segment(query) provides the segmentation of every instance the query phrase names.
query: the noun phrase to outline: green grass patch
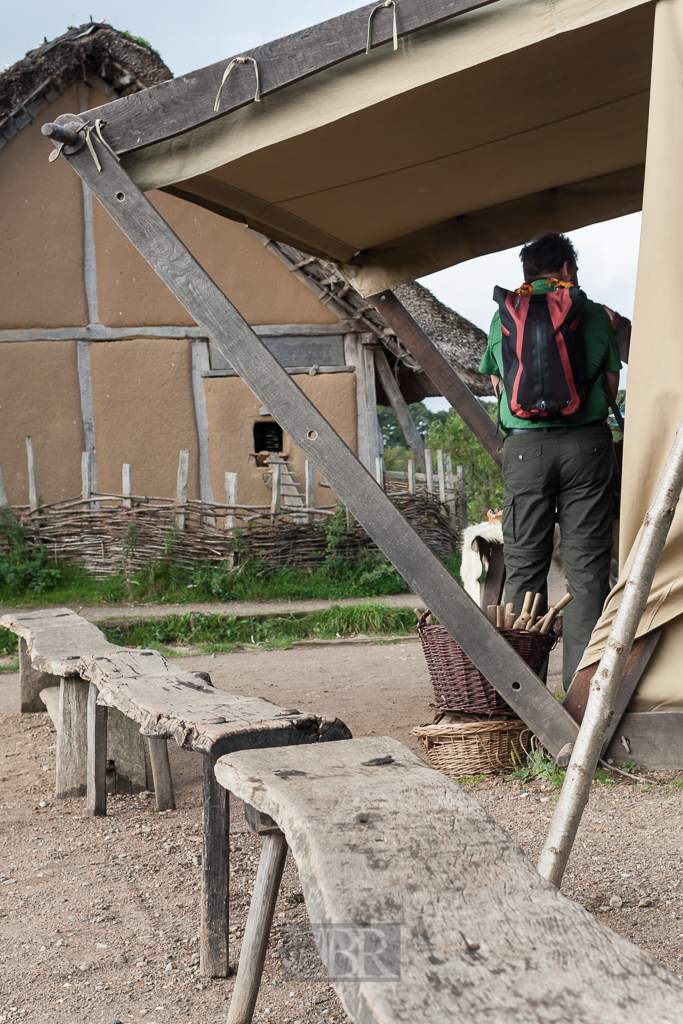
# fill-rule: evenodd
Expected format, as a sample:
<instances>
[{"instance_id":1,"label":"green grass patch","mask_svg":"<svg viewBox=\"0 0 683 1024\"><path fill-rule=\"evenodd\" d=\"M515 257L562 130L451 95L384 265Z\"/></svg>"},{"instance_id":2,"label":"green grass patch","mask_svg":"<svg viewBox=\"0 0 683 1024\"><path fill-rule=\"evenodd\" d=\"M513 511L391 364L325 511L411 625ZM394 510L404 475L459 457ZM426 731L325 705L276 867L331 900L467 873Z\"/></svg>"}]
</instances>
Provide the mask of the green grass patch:
<instances>
[{"instance_id":1,"label":"green grass patch","mask_svg":"<svg viewBox=\"0 0 683 1024\"><path fill-rule=\"evenodd\" d=\"M145 619L109 624L105 621L98 623L110 642L124 646L159 649L181 644L207 652L230 651L246 645L266 649L289 647L296 640L321 639L329 640L361 633L378 638L394 635L406 635L415 631L416 619L411 609L390 608L380 603L367 603L349 607L335 607L304 615L293 614L243 617L189 613L182 615L175 614L161 619Z\"/></svg>"},{"instance_id":2,"label":"green grass patch","mask_svg":"<svg viewBox=\"0 0 683 1024\"><path fill-rule=\"evenodd\" d=\"M11 631L3 627L0 627L0 656L11 654L18 650L18 637Z\"/></svg>"},{"instance_id":3,"label":"green grass patch","mask_svg":"<svg viewBox=\"0 0 683 1024\"><path fill-rule=\"evenodd\" d=\"M19 659L17 658L8 662L0 664L0 674L10 673L14 673L19 671Z\"/></svg>"}]
</instances>

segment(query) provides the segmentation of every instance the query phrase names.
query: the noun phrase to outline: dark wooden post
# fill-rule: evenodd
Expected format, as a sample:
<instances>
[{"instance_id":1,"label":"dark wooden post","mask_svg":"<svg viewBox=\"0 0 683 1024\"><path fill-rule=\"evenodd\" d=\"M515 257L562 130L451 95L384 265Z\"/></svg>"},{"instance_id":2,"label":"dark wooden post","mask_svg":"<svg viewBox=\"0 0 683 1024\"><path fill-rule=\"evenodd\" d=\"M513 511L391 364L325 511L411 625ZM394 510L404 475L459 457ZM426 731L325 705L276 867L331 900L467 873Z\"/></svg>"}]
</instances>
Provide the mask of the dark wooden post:
<instances>
[{"instance_id":1,"label":"dark wooden post","mask_svg":"<svg viewBox=\"0 0 683 1024\"><path fill-rule=\"evenodd\" d=\"M175 808L174 792L168 752L168 741L163 737L148 737L149 750L155 796L155 803L158 811L165 811Z\"/></svg>"},{"instance_id":2,"label":"dark wooden post","mask_svg":"<svg viewBox=\"0 0 683 1024\"><path fill-rule=\"evenodd\" d=\"M226 977L229 971L229 793L217 782L214 771L215 759L206 754L203 758L203 783L202 788L203 818L200 963L201 975L213 977Z\"/></svg>"},{"instance_id":3,"label":"dark wooden post","mask_svg":"<svg viewBox=\"0 0 683 1024\"><path fill-rule=\"evenodd\" d=\"M577 736L577 726L532 671L498 633L429 548L423 542L315 406L281 366L111 154L93 136L102 170L98 169L86 147L67 158L110 215L258 398L271 412L305 457L310 460L416 593L420 595L484 675L553 754ZM76 115L64 115L72 124ZM481 415L491 422L480 406Z\"/></svg>"},{"instance_id":4,"label":"dark wooden post","mask_svg":"<svg viewBox=\"0 0 683 1024\"><path fill-rule=\"evenodd\" d=\"M419 362L422 368L489 453L498 466L502 466L502 455L499 450L503 443L503 436L496 434L496 425L451 365L390 289L369 297L369 301L373 303L387 322L396 332L401 342Z\"/></svg>"}]
</instances>

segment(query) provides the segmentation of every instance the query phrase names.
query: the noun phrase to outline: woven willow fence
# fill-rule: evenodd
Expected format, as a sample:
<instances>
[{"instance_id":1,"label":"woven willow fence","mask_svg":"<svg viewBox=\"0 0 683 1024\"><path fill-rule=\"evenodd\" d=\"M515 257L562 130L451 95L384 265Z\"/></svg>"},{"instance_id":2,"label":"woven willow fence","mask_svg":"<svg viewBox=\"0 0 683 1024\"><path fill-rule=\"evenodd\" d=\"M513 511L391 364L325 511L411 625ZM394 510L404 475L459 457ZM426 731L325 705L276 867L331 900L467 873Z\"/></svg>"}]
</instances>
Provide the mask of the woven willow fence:
<instances>
[{"instance_id":1,"label":"woven willow fence","mask_svg":"<svg viewBox=\"0 0 683 1024\"><path fill-rule=\"evenodd\" d=\"M99 493L36 507L13 506L10 512L26 530L28 545L42 543L57 561L84 566L93 576L101 578L166 560L188 566L201 562L243 565L254 561L273 569L288 565L319 566L335 554L352 564L379 551L365 531L343 508L282 508L274 515L271 506L239 506L188 500L180 504L170 499ZM457 535L456 524L435 495L422 491L407 493L389 485L390 498L429 546L443 559L451 553Z\"/></svg>"}]
</instances>

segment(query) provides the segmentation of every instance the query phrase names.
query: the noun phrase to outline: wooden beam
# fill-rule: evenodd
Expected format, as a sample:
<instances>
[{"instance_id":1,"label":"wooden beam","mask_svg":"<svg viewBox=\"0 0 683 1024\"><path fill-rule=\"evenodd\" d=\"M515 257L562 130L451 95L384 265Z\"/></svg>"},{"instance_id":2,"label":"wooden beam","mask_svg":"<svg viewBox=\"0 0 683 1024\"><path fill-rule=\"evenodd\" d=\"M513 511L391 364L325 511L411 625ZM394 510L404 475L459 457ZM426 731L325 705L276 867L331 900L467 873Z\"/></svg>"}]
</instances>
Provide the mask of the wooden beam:
<instances>
[{"instance_id":1,"label":"wooden beam","mask_svg":"<svg viewBox=\"0 0 683 1024\"><path fill-rule=\"evenodd\" d=\"M87 701L87 811L90 816L105 816L107 812L106 783L107 749L107 728L108 708L97 704L98 688L90 682Z\"/></svg>"},{"instance_id":2,"label":"wooden beam","mask_svg":"<svg viewBox=\"0 0 683 1024\"><path fill-rule=\"evenodd\" d=\"M390 289L369 297L368 301L373 303L391 328L395 330L402 343L418 361L424 371L498 465L502 468L502 453L503 435L496 433L496 424L491 418L451 365Z\"/></svg>"},{"instance_id":3,"label":"wooden beam","mask_svg":"<svg viewBox=\"0 0 683 1024\"><path fill-rule=\"evenodd\" d=\"M383 388L404 434L405 439L415 456L416 461L420 466L421 470L425 473L424 442L418 431L407 404L401 392L397 382L389 366L384 349L376 348L375 353L375 365Z\"/></svg>"},{"instance_id":4,"label":"wooden beam","mask_svg":"<svg viewBox=\"0 0 683 1024\"><path fill-rule=\"evenodd\" d=\"M309 459L413 589L423 599L480 670L552 753L556 753L568 742L573 741L578 731L576 724L526 664L488 622L434 553L427 547L335 431L257 336L115 159L96 141L102 172L98 171L87 148L67 158L79 175L85 179L102 205L208 336L302 452Z\"/></svg>"},{"instance_id":5,"label":"wooden beam","mask_svg":"<svg viewBox=\"0 0 683 1024\"><path fill-rule=\"evenodd\" d=\"M163 811L175 809L174 791L168 751L168 740L162 737L147 737L155 796L155 803L157 811Z\"/></svg>"},{"instance_id":6,"label":"wooden beam","mask_svg":"<svg viewBox=\"0 0 683 1024\"><path fill-rule=\"evenodd\" d=\"M200 971L203 976L214 977L227 977L229 972L229 792L218 784L215 775L215 760L206 754L203 758L203 780L202 793L203 809L202 840L201 924L200 943Z\"/></svg>"},{"instance_id":7,"label":"wooden beam","mask_svg":"<svg viewBox=\"0 0 683 1024\"><path fill-rule=\"evenodd\" d=\"M233 69L223 89L219 113L214 112L214 104L223 74L232 57L227 56L224 60L86 112L82 116L92 124L98 117L107 121L107 139L117 153L127 153L179 135L254 102L254 73L252 63ZM262 98L365 52L369 15L377 3L370 4L242 53L257 62ZM404 37L454 17L489 5L496 0L400 0L397 11L398 35ZM374 16L372 30L373 48L392 40L392 12ZM74 115L65 115L57 119L57 123L71 123Z\"/></svg>"}]
</instances>

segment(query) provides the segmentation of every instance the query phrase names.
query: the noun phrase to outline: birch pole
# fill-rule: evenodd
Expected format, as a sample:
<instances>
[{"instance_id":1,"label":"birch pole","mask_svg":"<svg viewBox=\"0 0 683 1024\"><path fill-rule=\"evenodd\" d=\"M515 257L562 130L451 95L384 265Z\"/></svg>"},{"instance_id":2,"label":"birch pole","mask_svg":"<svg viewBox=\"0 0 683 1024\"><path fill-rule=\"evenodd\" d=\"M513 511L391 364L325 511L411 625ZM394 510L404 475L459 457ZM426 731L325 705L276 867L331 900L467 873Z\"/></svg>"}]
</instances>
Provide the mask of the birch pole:
<instances>
[{"instance_id":1,"label":"birch pole","mask_svg":"<svg viewBox=\"0 0 683 1024\"><path fill-rule=\"evenodd\" d=\"M683 485L683 421L678 430L655 494L644 520L635 556L609 636L604 652L591 682L584 718L574 746L562 789L538 863L539 874L559 887L569 858L614 709L615 699L638 626L646 606L656 568L672 522Z\"/></svg>"}]
</instances>

